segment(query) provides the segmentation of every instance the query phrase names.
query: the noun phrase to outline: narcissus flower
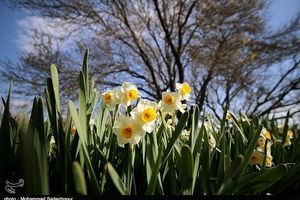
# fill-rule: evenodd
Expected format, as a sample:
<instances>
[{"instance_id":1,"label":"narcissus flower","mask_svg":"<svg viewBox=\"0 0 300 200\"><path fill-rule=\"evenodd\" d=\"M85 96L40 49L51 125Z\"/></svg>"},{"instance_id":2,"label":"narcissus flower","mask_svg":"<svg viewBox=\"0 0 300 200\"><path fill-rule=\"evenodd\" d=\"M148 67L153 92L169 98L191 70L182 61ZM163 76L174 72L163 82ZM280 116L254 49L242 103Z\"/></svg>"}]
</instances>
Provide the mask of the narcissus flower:
<instances>
[{"instance_id":1,"label":"narcissus flower","mask_svg":"<svg viewBox=\"0 0 300 200\"><path fill-rule=\"evenodd\" d=\"M226 116L226 120L231 121L233 120L233 114L231 112L227 112Z\"/></svg>"},{"instance_id":2,"label":"narcissus flower","mask_svg":"<svg viewBox=\"0 0 300 200\"><path fill-rule=\"evenodd\" d=\"M292 139L294 134L292 130L288 130L287 135L288 138L291 139Z\"/></svg>"},{"instance_id":3,"label":"narcissus flower","mask_svg":"<svg viewBox=\"0 0 300 200\"><path fill-rule=\"evenodd\" d=\"M120 101L121 105L127 106L131 105L132 102L136 100L140 97L140 95L139 91L136 86L128 82L124 82L121 87L121 92L119 94Z\"/></svg>"},{"instance_id":4,"label":"narcissus flower","mask_svg":"<svg viewBox=\"0 0 300 200\"><path fill-rule=\"evenodd\" d=\"M258 145L257 150L261 152L266 153L265 150L266 139L262 137L260 137L258 141ZM272 144L269 140L267 143L267 148L266 146L267 153L270 153L271 151L271 146Z\"/></svg>"},{"instance_id":5,"label":"narcissus flower","mask_svg":"<svg viewBox=\"0 0 300 200\"><path fill-rule=\"evenodd\" d=\"M292 139L294 134L292 130L289 129L287 133L285 144L285 146L287 146L291 145L291 139Z\"/></svg>"},{"instance_id":6,"label":"narcissus flower","mask_svg":"<svg viewBox=\"0 0 300 200\"><path fill-rule=\"evenodd\" d=\"M271 140L271 133L270 132L266 130L267 129L263 127L261 133L261 135L263 138Z\"/></svg>"},{"instance_id":7,"label":"narcissus flower","mask_svg":"<svg viewBox=\"0 0 300 200\"><path fill-rule=\"evenodd\" d=\"M190 135L190 131L188 131L185 129L181 132L180 137L180 139L185 142L187 142L189 139Z\"/></svg>"},{"instance_id":8,"label":"narcissus flower","mask_svg":"<svg viewBox=\"0 0 300 200\"><path fill-rule=\"evenodd\" d=\"M273 157L269 154L267 154L265 162L265 166L268 167L272 167L273 163L272 161Z\"/></svg>"},{"instance_id":9,"label":"narcissus flower","mask_svg":"<svg viewBox=\"0 0 300 200\"><path fill-rule=\"evenodd\" d=\"M212 127L210 123L206 122L203 123L203 124L206 129L211 129Z\"/></svg>"},{"instance_id":10,"label":"narcissus flower","mask_svg":"<svg viewBox=\"0 0 300 200\"><path fill-rule=\"evenodd\" d=\"M239 123L246 122L250 123L248 118L246 117L248 116L242 115L241 116L237 118L237 122Z\"/></svg>"},{"instance_id":11,"label":"narcissus flower","mask_svg":"<svg viewBox=\"0 0 300 200\"><path fill-rule=\"evenodd\" d=\"M120 102L118 96L118 90L108 90L104 92L101 95L103 103L108 106L109 109L112 110L116 107L115 106L119 104Z\"/></svg>"},{"instance_id":12,"label":"narcissus flower","mask_svg":"<svg viewBox=\"0 0 300 200\"><path fill-rule=\"evenodd\" d=\"M134 108L131 112L131 116L138 122L136 123L140 123L143 129L144 130L149 133L152 132L155 127L155 123L157 116L157 112L158 106L156 102L144 99L142 99L138 104L136 108Z\"/></svg>"},{"instance_id":13,"label":"narcissus flower","mask_svg":"<svg viewBox=\"0 0 300 200\"><path fill-rule=\"evenodd\" d=\"M252 165L261 165L263 163L264 155L262 152L255 150L254 150L251 156L249 164Z\"/></svg>"},{"instance_id":14,"label":"narcissus flower","mask_svg":"<svg viewBox=\"0 0 300 200\"><path fill-rule=\"evenodd\" d=\"M258 144L259 147L263 148L265 145L265 138L261 137L259 137Z\"/></svg>"},{"instance_id":15,"label":"narcissus flower","mask_svg":"<svg viewBox=\"0 0 300 200\"><path fill-rule=\"evenodd\" d=\"M192 90L190 86L187 82L183 82L185 83L180 84L182 83L176 83L176 89L177 89L179 94L181 95L184 100L189 100L190 98L190 97Z\"/></svg>"},{"instance_id":16,"label":"narcissus flower","mask_svg":"<svg viewBox=\"0 0 300 200\"><path fill-rule=\"evenodd\" d=\"M161 108L162 112L172 112L177 110L181 110L179 111L184 112L185 107L186 109L186 104L182 104L181 102L182 98L181 95L175 92L163 92L162 95L162 99L159 103L159 107Z\"/></svg>"},{"instance_id":17,"label":"narcissus flower","mask_svg":"<svg viewBox=\"0 0 300 200\"><path fill-rule=\"evenodd\" d=\"M122 116L119 116L114 127L113 128L114 132L117 136L117 141L119 145L123 145L127 143L136 144L140 141L141 137L145 135L145 133L142 128L140 124L135 120L130 117L120 115Z\"/></svg>"},{"instance_id":18,"label":"narcissus flower","mask_svg":"<svg viewBox=\"0 0 300 200\"><path fill-rule=\"evenodd\" d=\"M176 130L175 129L174 125L173 127L174 123L174 120L172 119L168 119L166 122L167 128L171 130L172 131Z\"/></svg>"},{"instance_id":19,"label":"narcissus flower","mask_svg":"<svg viewBox=\"0 0 300 200\"><path fill-rule=\"evenodd\" d=\"M292 144L291 141L292 137L293 139L294 134L292 130L290 128L287 133L286 140L284 144L285 146L289 146ZM285 125L279 125L277 126L281 134L283 134L284 126Z\"/></svg>"},{"instance_id":20,"label":"narcissus flower","mask_svg":"<svg viewBox=\"0 0 300 200\"><path fill-rule=\"evenodd\" d=\"M55 153L56 151L54 150L58 147L56 145L54 136L52 135L50 139L48 151L48 155L50 160L53 160L51 159L55 158L56 153Z\"/></svg>"}]
</instances>

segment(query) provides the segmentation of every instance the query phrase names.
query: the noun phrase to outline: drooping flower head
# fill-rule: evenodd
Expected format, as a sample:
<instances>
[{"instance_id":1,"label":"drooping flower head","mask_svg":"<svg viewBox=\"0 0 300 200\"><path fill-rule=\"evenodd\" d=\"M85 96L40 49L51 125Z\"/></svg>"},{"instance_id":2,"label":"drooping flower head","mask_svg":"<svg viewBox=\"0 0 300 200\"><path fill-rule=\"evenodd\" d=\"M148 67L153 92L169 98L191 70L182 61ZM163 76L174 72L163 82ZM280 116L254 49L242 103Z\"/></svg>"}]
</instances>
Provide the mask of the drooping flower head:
<instances>
[{"instance_id":1,"label":"drooping flower head","mask_svg":"<svg viewBox=\"0 0 300 200\"><path fill-rule=\"evenodd\" d=\"M109 109L112 110L116 107L115 106L119 104L120 102L118 95L118 90L107 90L101 94L102 100L105 105L108 106Z\"/></svg>"},{"instance_id":2,"label":"drooping flower head","mask_svg":"<svg viewBox=\"0 0 300 200\"><path fill-rule=\"evenodd\" d=\"M124 82L121 87L121 90L119 94L120 101L121 105L126 106L126 107L130 105L131 105L132 102L136 100L140 97L140 95L139 91L136 86L128 82Z\"/></svg>"},{"instance_id":3,"label":"drooping flower head","mask_svg":"<svg viewBox=\"0 0 300 200\"><path fill-rule=\"evenodd\" d=\"M186 105L181 103L182 98L181 95L175 92L163 92L162 95L162 99L159 103L159 106L162 112L172 112L177 110L181 110L179 111L184 112L184 110L186 107Z\"/></svg>"},{"instance_id":4,"label":"drooping flower head","mask_svg":"<svg viewBox=\"0 0 300 200\"><path fill-rule=\"evenodd\" d=\"M140 123L143 129L144 130L149 133L152 132L155 127L155 123L157 116L157 112L158 106L156 102L144 99L142 99L138 104L136 108L134 108L131 112L131 116L139 123Z\"/></svg>"},{"instance_id":5,"label":"drooping flower head","mask_svg":"<svg viewBox=\"0 0 300 200\"><path fill-rule=\"evenodd\" d=\"M137 121L128 116L124 116L122 115L117 118L116 123L113 128L114 132L117 136L117 141L119 145L123 145L127 143L136 144L140 141L141 138L145 133L139 123L137 123Z\"/></svg>"},{"instance_id":6,"label":"drooping flower head","mask_svg":"<svg viewBox=\"0 0 300 200\"><path fill-rule=\"evenodd\" d=\"M190 98L190 94L191 96L192 89L188 83L186 82L182 83L183 84L179 83L176 83L176 89L177 89L179 94L181 95L184 100L189 100Z\"/></svg>"}]
</instances>

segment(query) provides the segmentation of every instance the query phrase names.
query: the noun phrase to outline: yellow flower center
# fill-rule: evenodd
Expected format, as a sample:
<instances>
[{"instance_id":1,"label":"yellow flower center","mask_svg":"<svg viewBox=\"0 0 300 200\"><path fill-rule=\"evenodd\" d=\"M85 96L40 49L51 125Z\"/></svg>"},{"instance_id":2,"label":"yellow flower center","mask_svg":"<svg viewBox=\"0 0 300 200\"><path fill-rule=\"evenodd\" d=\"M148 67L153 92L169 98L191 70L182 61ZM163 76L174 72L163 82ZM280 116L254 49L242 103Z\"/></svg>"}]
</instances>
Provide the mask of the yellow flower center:
<instances>
[{"instance_id":1,"label":"yellow flower center","mask_svg":"<svg viewBox=\"0 0 300 200\"><path fill-rule=\"evenodd\" d=\"M175 98L171 95L166 95L163 100L165 104L166 103L168 105L173 105L175 102Z\"/></svg>"},{"instance_id":2,"label":"yellow flower center","mask_svg":"<svg viewBox=\"0 0 300 200\"><path fill-rule=\"evenodd\" d=\"M186 94L190 94L192 90L188 83L183 83L181 90L181 92L185 95Z\"/></svg>"},{"instance_id":3,"label":"yellow flower center","mask_svg":"<svg viewBox=\"0 0 300 200\"><path fill-rule=\"evenodd\" d=\"M121 132L122 136L123 136L128 139L132 138L133 134L134 134L133 127L129 126L126 126L126 128L125 126Z\"/></svg>"},{"instance_id":4,"label":"yellow flower center","mask_svg":"<svg viewBox=\"0 0 300 200\"><path fill-rule=\"evenodd\" d=\"M266 139L269 139L270 141L271 137L271 133L268 131L267 130L265 135Z\"/></svg>"},{"instance_id":5,"label":"yellow flower center","mask_svg":"<svg viewBox=\"0 0 300 200\"><path fill-rule=\"evenodd\" d=\"M127 93L127 98L130 100L134 100L138 98L139 94L138 90L134 89L130 89Z\"/></svg>"},{"instance_id":6,"label":"yellow flower center","mask_svg":"<svg viewBox=\"0 0 300 200\"><path fill-rule=\"evenodd\" d=\"M70 131L72 131L70 132L74 135L75 134L77 130L75 126L73 126Z\"/></svg>"},{"instance_id":7,"label":"yellow flower center","mask_svg":"<svg viewBox=\"0 0 300 200\"><path fill-rule=\"evenodd\" d=\"M113 94L109 92L105 93L105 95L103 96L103 100L108 103L109 101L110 103L113 99Z\"/></svg>"},{"instance_id":8,"label":"yellow flower center","mask_svg":"<svg viewBox=\"0 0 300 200\"><path fill-rule=\"evenodd\" d=\"M143 111L141 116L142 120L142 121L146 122L150 122L153 121L156 117L156 113L154 109L152 108L148 108Z\"/></svg>"}]
</instances>

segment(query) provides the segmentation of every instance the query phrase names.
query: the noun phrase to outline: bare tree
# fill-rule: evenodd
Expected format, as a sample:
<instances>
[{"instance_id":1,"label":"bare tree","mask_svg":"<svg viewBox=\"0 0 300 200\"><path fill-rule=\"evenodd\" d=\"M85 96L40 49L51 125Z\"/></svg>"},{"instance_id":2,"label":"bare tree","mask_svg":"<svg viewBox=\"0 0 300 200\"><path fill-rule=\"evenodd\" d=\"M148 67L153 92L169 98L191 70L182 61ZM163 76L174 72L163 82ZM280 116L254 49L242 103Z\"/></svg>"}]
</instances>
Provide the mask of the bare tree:
<instances>
[{"instance_id":1,"label":"bare tree","mask_svg":"<svg viewBox=\"0 0 300 200\"><path fill-rule=\"evenodd\" d=\"M91 72L100 88L120 85L123 81L130 80L138 84L140 90L151 99L159 99L162 91L168 88L174 91L176 82L189 82L193 87L193 101L202 109L207 107L217 114L226 107L231 109L240 108L249 113L267 114L279 108L295 105L299 105L299 101L292 97L299 93L299 69L298 61L300 45L299 31L300 19L299 15L289 24L275 31L268 30L262 12L268 5L264 0L219 1L207 0L170 0L158 1L134 0L123 1L119 0L105 1L71 1L11 0L7 2L13 8L24 8L41 17L52 20L52 25L56 27L67 27L64 34L58 38L40 30L34 30L33 38L35 51L22 57L18 66L5 61L2 65L13 66L2 72L8 77L18 81L24 86L36 88L36 90L24 90L30 92L39 90L43 77L47 76L49 63L54 63L58 65L61 76L62 90L65 96L74 95L76 75L80 64L79 56L85 48L89 48L91 53L90 60ZM274 64L279 64L288 59L292 59L291 67L282 72L277 82L271 78L274 73ZM59 45L69 40L73 38L74 45L67 50L63 50L58 46L53 45L52 40L58 40ZM266 84L266 74L271 80Z\"/></svg>"}]
</instances>

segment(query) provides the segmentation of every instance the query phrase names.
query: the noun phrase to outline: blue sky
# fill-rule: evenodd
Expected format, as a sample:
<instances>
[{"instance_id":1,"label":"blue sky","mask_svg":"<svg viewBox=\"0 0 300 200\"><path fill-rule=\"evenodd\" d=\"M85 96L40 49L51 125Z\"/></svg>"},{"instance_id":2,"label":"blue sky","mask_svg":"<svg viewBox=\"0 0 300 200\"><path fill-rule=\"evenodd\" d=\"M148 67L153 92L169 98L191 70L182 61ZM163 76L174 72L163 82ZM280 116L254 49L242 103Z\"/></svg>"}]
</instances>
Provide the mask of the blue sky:
<instances>
[{"instance_id":1,"label":"blue sky","mask_svg":"<svg viewBox=\"0 0 300 200\"><path fill-rule=\"evenodd\" d=\"M26 51L28 45L25 43L28 43L28 36L26 36L26 30L33 26L38 27L43 25L43 21L36 17L34 17L24 11L14 11L10 9L0 0L0 60L9 59L17 61L18 57L21 56L23 51ZM297 12L300 12L300 0L270 0L270 6L266 13L268 25L272 28L275 29L283 25L287 22L294 17ZM6 96L7 94L8 83L0 82L0 96ZM56 30L52 30L55 35ZM0 112L1 108L2 104L0 104Z\"/></svg>"},{"instance_id":2,"label":"blue sky","mask_svg":"<svg viewBox=\"0 0 300 200\"><path fill-rule=\"evenodd\" d=\"M29 15L23 11L14 11L10 9L2 3L0 3L0 25L1 29L0 34L0 60L7 58L15 59L22 54L22 39L23 39L22 35L24 32L24 27L20 21L24 21ZM269 9L266 14L270 20L267 20L272 28L276 28L285 23L289 20L295 15L297 11L300 11L300 0L270 0L271 4Z\"/></svg>"},{"instance_id":3,"label":"blue sky","mask_svg":"<svg viewBox=\"0 0 300 200\"><path fill-rule=\"evenodd\" d=\"M26 16L25 12L15 12L10 9L5 5L2 4L4 3L0 3L0 25L1 29L0 34L0 60L5 58L9 58L13 59L18 57L21 53L20 49L18 45L17 39L21 28L18 24L18 20L22 19Z\"/></svg>"}]
</instances>

